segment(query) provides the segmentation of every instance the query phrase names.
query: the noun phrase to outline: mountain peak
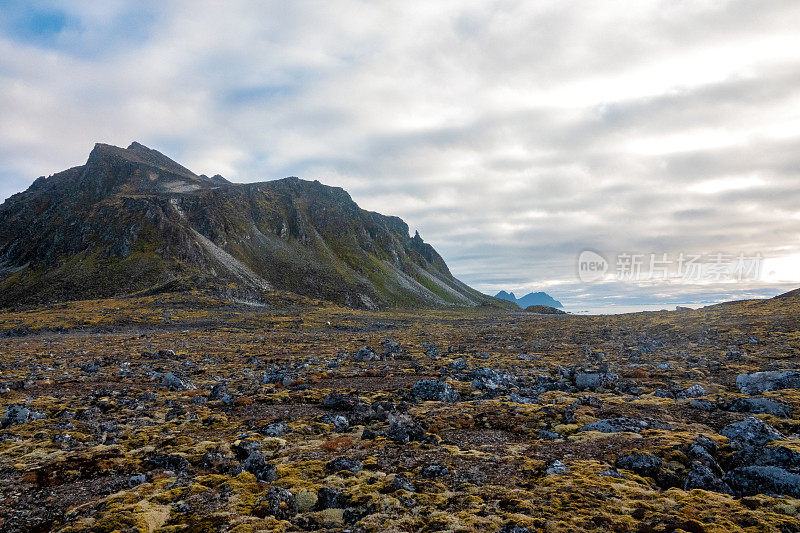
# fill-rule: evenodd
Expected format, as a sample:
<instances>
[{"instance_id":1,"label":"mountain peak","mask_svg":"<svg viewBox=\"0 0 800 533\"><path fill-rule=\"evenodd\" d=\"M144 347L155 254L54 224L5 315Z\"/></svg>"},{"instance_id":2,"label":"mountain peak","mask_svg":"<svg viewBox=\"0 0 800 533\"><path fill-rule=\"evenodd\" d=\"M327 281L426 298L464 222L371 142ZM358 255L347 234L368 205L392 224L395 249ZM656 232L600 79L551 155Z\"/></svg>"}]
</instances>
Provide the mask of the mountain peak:
<instances>
[{"instance_id":1,"label":"mountain peak","mask_svg":"<svg viewBox=\"0 0 800 533\"><path fill-rule=\"evenodd\" d=\"M232 184L220 176L198 176L160 152L133 141L127 148L96 143L86 163L44 179L0 205L0 307L25 303L99 297L145 290L160 291L167 287L184 287L218 291L261 298L270 287L356 307L476 305L499 305L453 277L440 255L418 235L409 236L407 224L400 219L361 209L344 189L293 177L258 183Z\"/></svg>"}]
</instances>

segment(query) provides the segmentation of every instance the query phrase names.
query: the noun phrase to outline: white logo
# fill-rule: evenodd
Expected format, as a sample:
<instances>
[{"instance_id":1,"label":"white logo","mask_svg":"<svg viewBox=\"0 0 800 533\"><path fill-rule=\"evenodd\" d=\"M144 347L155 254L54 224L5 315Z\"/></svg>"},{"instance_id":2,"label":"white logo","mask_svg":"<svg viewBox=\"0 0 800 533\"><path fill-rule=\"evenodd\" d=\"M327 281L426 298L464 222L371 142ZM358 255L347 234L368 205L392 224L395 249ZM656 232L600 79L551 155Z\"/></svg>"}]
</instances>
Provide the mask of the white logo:
<instances>
[{"instance_id":1,"label":"white logo","mask_svg":"<svg viewBox=\"0 0 800 533\"><path fill-rule=\"evenodd\" d=\"M579 254L577 266L579 279L584 282L591 282L599 280L603 278L609 269L609 265L605 258L599 254L590 250L584 250Z\"/></svg>"}]
</instances>

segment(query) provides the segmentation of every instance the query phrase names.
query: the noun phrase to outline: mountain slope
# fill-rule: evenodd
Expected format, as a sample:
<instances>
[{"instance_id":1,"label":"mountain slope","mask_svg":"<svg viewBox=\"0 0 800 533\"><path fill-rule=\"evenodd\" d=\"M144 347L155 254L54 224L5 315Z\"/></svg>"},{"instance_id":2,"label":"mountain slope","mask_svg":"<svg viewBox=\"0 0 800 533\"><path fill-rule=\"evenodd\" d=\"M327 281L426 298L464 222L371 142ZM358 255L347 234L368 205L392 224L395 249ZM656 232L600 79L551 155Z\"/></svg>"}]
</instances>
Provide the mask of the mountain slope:
<instances>
[{"instance_id":1,"label":"mountain slope","mask_svg":"<svg viewBox=\"0 0 800 533\"><path fill-rule=\"evenodd\" d=\"M413 238L403 220L360 209L343 189L294 178L248 184L232 184L220 176L199 176L156 151L135 142L125 149L98 143L85 164L35 181L27 191L14 195L0 206L0 307L24 304L118 295L138 291L198 287L256 296L276 288L357 307L471 305L496 305L502 302L481 294L454 278L439 254L416 234Z\"/></svg>"}]
</instances>

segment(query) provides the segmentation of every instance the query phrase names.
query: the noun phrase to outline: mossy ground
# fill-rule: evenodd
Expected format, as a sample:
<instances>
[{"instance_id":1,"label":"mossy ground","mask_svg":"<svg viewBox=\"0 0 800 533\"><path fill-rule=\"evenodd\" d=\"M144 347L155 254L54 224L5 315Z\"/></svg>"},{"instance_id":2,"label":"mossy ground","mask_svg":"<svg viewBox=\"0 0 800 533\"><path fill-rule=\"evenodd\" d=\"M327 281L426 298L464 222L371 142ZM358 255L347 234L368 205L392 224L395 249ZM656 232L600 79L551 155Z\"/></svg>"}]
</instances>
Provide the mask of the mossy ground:
<instances>
[{"instance_id":1,"label":"mossy ground","mask_svg":"<svg viewBox=\"0 0 800 533\"><path fill-rule=\"evenodd\" d=\"M12 531L237 531L337 530L390 531L497 531L511 523L535 531L800 531L800 499L762 495L743 498L702 490L662 489L651 479L625 471L622 478L602 476L624 452L641 451L658 455L678 475L690 466L685 446L700 434L717 440L722 458L733 452L718 430L748 414L695 408L686 400L656 396L657 389L677 390L701 383L711 401L739 398L734 378L740 373L800 366L800 305L792 300L740 303L693 311L591 317L538 315L497 310L358 311L280 293L261 306L247 305L192 293L75 302L0 315L0 331L14 334L0 339L0 381L7 384L0 409L17 402L45 416L0 431L0 527ZM639 389L636 394L601 388L593 392L560 390L543 393L532 403L513 402L507 394L492 395L460 378L452 364L462 358L468 369L502 369L523 381L560 374L559 367L603 364ZM406 415L427 425L425 442L396 443L384 436L390 424L377 420L336 430L322 401L330 393L355 393L364 403L390 401ZM235 454L253 441L278 472L274 481L259 481L254 474L206 465L202 458L212 451L236 463ZM611 417L651 418L670 425L673 429L615 433L578 430L585 424ZM408 389L423 378L445 381L461 393L459 402L414 401ZM298 513L282 520L267 513L263 499L271 486L288 489L297 499ZM385 338L401 344L402 353L372 361L357 361L351 356L365 344L380 354ZM174 392L162 387L160 377L169 371L190 379L197 389ZM323 510L316 502L321 489L339 489L348 503ZM756 414L789 436L800 432L799 420ZM337 456L361 460L360 471L331 471L326 464ZM800 414L800 392L790 390L765 393L792 406ZM230 400L208 399L211 386L226 379ZM258 430L279 420L289 425L285 435L268 436ZM154 453L184 458L185 467L153 463ZM448 467L445 476L427 478L422 470L431 464ZM570 470L547 476L547 465L557 458ZM398 475L411 480L414 492L391 486ZM263 374L279 371L286 376L278 383L264 383ZM540 429L563 435L555 441L540 439ZM426 355L422 342L436 344L439 353ZM149 356L160 349L174 350L175 356ZM361 439L365 428L377 433L375 439ZM145 474L145 483L130 483L136 474Z\"/></svg>"}]
</instances>

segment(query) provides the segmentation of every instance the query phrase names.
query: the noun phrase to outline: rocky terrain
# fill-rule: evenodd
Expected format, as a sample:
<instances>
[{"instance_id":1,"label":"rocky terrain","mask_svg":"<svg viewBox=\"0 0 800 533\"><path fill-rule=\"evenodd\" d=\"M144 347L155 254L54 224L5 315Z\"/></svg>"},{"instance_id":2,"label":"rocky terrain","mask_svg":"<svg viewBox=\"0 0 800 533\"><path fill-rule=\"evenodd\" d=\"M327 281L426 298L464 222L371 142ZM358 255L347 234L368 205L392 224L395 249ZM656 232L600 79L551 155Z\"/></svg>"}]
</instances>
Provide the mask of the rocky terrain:
<instances>
[{"instance_id":1,"label":"rocky terrain","mask_svg":"<svg viewBox=\"0 0 800 533\"><path fill-rule=\"evenodd\" d=\"M476 291L454 278L438 253L399 218L362 210L343 189L295 178L236 185L219 176L199 176L155 150L134 142L127 149L97 143L85 164L35 181L27 191L14 195L0 205L0 308L72 300L197 288L240 299L260 302L265 289L285 290L358 308L509 305Z\"/></svg>"},{"instance_id":2,"label":"rocky terrain","mask_svg":"<svg viewBox=\"0 0 800 533\"><path fill-rule=\"evenodd\" d=\"M800 530L800 303L797 293L770 300L737 302L695 310L604 316L547 315L490 308L407 311L355 310L275 291L256 306L210 293L183 292L65 303L0 313L0 528L7 531L493 531L788 532Z\"/></svg>"}]
</instances>

